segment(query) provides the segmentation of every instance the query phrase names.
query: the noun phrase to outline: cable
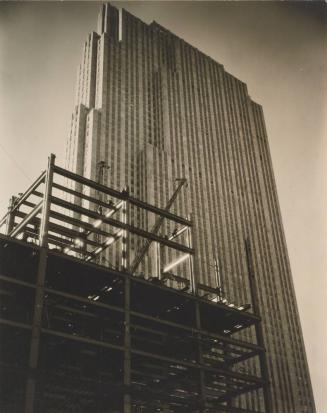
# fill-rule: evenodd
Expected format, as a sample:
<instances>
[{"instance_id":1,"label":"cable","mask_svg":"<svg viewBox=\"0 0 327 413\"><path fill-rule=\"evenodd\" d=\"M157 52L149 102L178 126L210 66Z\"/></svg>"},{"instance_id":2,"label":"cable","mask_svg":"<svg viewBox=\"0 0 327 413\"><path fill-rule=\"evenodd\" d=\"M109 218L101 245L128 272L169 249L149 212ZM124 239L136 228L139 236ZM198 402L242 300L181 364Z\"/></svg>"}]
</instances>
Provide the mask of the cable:
<instances>
[{"instance_id":1,"label":"cable","mask_svg":"<svg viewBox=\"0 0 327 413\"><path fill-rule=\"evenodd\" d=\"M0 142L0 146L3 151L8 157L17 167L24 176L26 178L31 182L32 182L32 180L21 167L17 162L8 152L3 146Z\"/></svg>"}]
</instances>

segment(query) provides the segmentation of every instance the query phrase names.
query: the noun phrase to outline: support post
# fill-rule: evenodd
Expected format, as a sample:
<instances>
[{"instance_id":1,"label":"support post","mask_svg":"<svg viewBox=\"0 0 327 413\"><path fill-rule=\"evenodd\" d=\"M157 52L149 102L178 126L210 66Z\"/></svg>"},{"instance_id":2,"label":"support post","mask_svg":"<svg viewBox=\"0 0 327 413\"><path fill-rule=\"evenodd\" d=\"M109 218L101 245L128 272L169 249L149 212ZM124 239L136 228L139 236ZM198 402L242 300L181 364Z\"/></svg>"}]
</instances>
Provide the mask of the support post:
<instances>
[{"instance_id":1,"label":"support post","mask_svg":"<svg viewBox=\"0 0 327 413\"><path fill-rule=\"evenodd\" d=\"M216 287L218 291L218 301L220 302L222 299L222 288L221 281L220 264L219 259L220 258L216 257L214 259L214 264L216 283Z\"/></svg>"},{"instance_id":2,"label":"support post","mask_svg":"<svg viewBox=\"0 0 327 413\"><path fill-rule=\"evenodd\" d=\"M39 237L39 241L40 247L38 267L36 284L34 310L33 319L29 360L29 373L26 385L24 413L33 413L35 408L36 377L37 373L41 332L44 301L44 288L47 264L48 231L50 210L51 198L51 193L53 178L53 169L55 161L55 155L51 154L48 160L48 167L46 172L45 185L42 209L41 225Z\"/></svg>"},{"instance_id":3,"label":"support post","mask_svg":"<svg viewBox=\"0 0 327 413\"><path fill-rule=\"evenodd\" d=\"M39 238L39 245L42 247L47 247L48 241L48 233L49 219L51 203L51 198L53 178L53 170L55 162L55 155L52 153L48 159L48 167L46 172L45 183L42 211L40 231Z\"/></svg>"},{"instance_id":4,"label":"support post","mask_svg":"<svg viewBox=\"0 0 327 413\"><path fill-rule=\"evenodd\" d=\"M122 244L122 257L121 262L123 272L124 271L128 271L129 269L129 257L128 232L125 228L123 231L121 240ZM128 217L129 213L128 208L129 210L129 204L127 200L123 202L122 211L122 223L127 224L128 222Z\"/></svg>"},{"instance_id":5,"label":"support post","mask_svg":"<svg viewBox=\"0 0 327 413\"><path fill-rule=\"evenodd\" d=\"M156 260L156 271L158 279L161 279L162 268L161 265L161 253L162 251L161 246L159 242L155 242Z\"/></svg>"},{"instance_id":6,"label":"support post","mask_svg":"<svg viewBox=\"0 0 327 413\"><path fill-rule=\"evenodd\" d=\"M126 276L125 281L125 298L124 309L125 313L124 324L124 358L123 381L124 385L123 402L123 413L131 413L131 395L130 391L131 381L131 346L130 323L130 299L131 281L129 276Z\"/></svg>"},{"instance_id":7,"label":"support post","mask_svg":"<svg viewBox=\"0 0 327 413\"><path fill-rule=\"evenodd\" d=\"M189 262L190 282L191 292L195 295L197 295L197 285L196 280L195 265L195 261L196 259L195 254L190 254L189 258ZM192 220L192 226L187 228L187 243L189 248L193 248L193 243L195 238L193 232L194 232L193 223L193 216L192 214L188 217L191 222Z\"/></svg>"},{"instance_id":8,"label":"support post","mask_svg":"<svg viewBox=\"0 0 327 413\"><path fill-rule=\"evenodd\" d=\"M35 292L35 299L33 319L31 338L31 342L29 360L29 372L26 385L25 400L25 404L24 413L33 413L34 411L37 371L39 355L40 339L42 323L44 292L44 286L47 263L47 252L45 247L41 247L40 250L37 277L37 284Z\"/></svg>"},{"instance_id":9,"label":"support post","mask_svg":"<svg viewBox=\"0 0 327 413\"><path fill-rule=\"evenodd\" d=\"M13 210L14 210L15 205L17 198L18 197L12 196L9 201L8 209L8 213L6 221L6 235L9 235L11 231L12 231L14 227L14 223L15 215Z\"/></svg>"},{"instance_id":10,"label":"support post","mask_svg":"<svg viewBox=\"0 0 327 413\"><path fill-rule=\"evenodd\" d=\"M255 314L260 315L260 310L259 305L258 294L256 284L251 246L249 239L245 239L245 246L247 263L249 280L250 291L253 309ZM272 397L270 387L268 369L267 361L265 352L260 352L259 357L260 363L261 375L264 381L263 392L264 396L265 412L270 413L272 412ZM262 328L261 322L255 324L255 328L257 340L257 344L262 347L264 347L263 329Z\"/></svg>"},{"instance_id":11,"label":"support post","mask_svg":"<svg viewBox=\"0 0 327 413\"><path fill-rule=\"evenodd\" d=\"M200 410L201 412L205 410L206 408L206 402L205 381L205 377L203 367L203 355L202 353L201 332L197 333L198 343L198 362L200 366L199 373L199 398ZM195 319L196 327L198 331L201 331L201 323L200 304L198 300L196 300L195 303Z\"/></svg>"}]
</instances>

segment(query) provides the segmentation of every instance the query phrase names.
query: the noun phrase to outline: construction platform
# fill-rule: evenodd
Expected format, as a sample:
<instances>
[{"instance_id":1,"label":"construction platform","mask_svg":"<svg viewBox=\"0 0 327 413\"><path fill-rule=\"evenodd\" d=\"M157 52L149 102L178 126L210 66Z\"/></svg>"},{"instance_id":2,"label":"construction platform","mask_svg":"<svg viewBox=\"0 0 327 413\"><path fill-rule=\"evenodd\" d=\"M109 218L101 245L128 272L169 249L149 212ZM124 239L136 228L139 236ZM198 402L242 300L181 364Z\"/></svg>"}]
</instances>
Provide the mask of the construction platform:
<instances>
[{"instance_id":1,"label":"construction platform","mask_svg":"<svg viewBox=\"0 0 327 413\"><path fill-rule=\"evenodd\" d=\"M253 391L260 392L265 402L265 412L269 412L268 387L265 356L260 329L260 317L243 306L235 306L222 300L219 290L196 283L196 267L193 260L194 251L189 237L186 246L159 232L162 219L172 220L187 232L192 226L191 221L131 197L126 190L118 192L58 167L51 156L48 168L26 192L12 202L7 215L0 223L6 227L4 235L0 235L1 350L0 355L1 377L1 413L45 413L92 412L105 413L156 412L222 412L247 413L251 411L236 406L238 397ZM144 255L153 241L163 248L172 248L181 256L174 262L189 260L189 275L184 278L171 273L172 264L162 263L160 273L146 279L135 275L131 268L136 268L138 259ZM128 204L157 216L154 231L134 227L128 220ZM98 255L117 242L121 247L121 266L116 268L99 264ZM128 257L128 234L140 236L145 240L140 254L130 263ZM256 342L248 342L232 337L236 333L252 327L257 334ZM261 366L257 375L237 368L251 358ZM55 173L76 182L73 188L55 183ZM85 190L81 187L87 186L110 196L110 202ZM74 196L72 203L53 193L55 188ZM99 210L76 201L78 197L108 210ZM164 282L169 278L172 283L168 285ZM119 219L111 216L119 212Z\"/></svg>"}]
</instances>

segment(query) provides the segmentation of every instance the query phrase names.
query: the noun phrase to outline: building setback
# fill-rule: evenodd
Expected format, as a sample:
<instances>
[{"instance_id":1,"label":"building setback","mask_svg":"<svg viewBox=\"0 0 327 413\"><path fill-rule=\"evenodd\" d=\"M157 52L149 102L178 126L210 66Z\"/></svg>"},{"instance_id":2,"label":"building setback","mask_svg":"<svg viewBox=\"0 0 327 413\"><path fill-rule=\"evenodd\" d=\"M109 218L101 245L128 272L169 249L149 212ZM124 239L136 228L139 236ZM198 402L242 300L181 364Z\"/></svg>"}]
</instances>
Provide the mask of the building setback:
<instances>
[{"instance_id":1,"label":"building setback","mask_svg":"<svg viewBox=\"0 0 327 413\"><path fill-rule=\"evenodd\" d=\"M105 4L99 15L97 32L92 32L85 43L82 62L79 68L76 95L76 105L73 113L71 131L67 144L67 167L75 172L120 190L126 186L132 195L163 208L174 192L174 178L187 178L188 188L181 193L172 210L185 216L191 212L195 224L196 274L199 282L216 287L214 261L218 262L221 284L227 299L240 305L250 301L245 240L249 240L252 252L266 347L274 413L288 413L315 412L314 402L279 206L262 107L251 100L245 84L224 70L223 66L155 22L148 25L129 13ZM244 407L263 409L262 395L254 393L242 397L240 402ZM131 221L149 229L152 224L131 212ZM155 258L150 254L141 271L153 271ZM105 258L115 262L115 249ZM139 248L131 240L132 255ZM255 364L244 364L244 368L257 369ZM98 168L101 160L111 168Z\"/></svg>"}]
</instances>

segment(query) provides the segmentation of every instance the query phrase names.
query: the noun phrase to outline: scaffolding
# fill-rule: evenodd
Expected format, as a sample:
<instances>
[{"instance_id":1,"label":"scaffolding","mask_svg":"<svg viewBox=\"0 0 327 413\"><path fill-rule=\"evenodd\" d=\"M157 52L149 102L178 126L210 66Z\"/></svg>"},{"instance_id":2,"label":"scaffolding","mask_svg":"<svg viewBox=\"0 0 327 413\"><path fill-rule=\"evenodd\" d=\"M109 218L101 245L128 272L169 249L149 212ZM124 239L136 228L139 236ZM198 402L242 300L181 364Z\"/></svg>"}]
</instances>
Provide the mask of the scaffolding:
<instances>
[{"instance_id":1,"label":"scaffolding","mask_svg":"<svg viewBox=\"0 0 327 413\"><path fill-rule=\"evenodd\" d=\"M250 245L246 243L254 313L247 311L248 307L229 305L221 299L221 287L213 288L198 283L192 243L192 221L170 212L168 206L162 209L139 200L129 194L127 190L117 191L55 165L55 157L50 155L47 170L18 198L12 198L7 214L0 222L5 234L0 235L1 328L1 411L32 413L96 412L100 413L163 412L222 412L247 413L254 411L239 407L238 397L251 392L260 392L264 401L264 411L269 413L271 407L266 360L251 261ZM144 278L134 275L134 270L146 253L150 243L156 244L159 259L162 249L174 250L174 261L159 264L162 270L153 276ZM132 225L130 218L130 207L155 216L156 224L152 231ZM100 255L114 246L120 254L119 265L101 265ZM130 260L130 236L139 237L143 242L140 254ZM257 360L260 366L258 375L237 368L249 359ZM251 327L256 331L256 342L250 342L232 336ZM174 234L164 234L158 230L163 220L169 220L179 227ZM171 269L188 261L188 270L185 276L175 275ZM181 234L187 234L186 244L176 241ZM69 184L58 183L58 178L69 180Z\"/></svg>"}]
</instances>

